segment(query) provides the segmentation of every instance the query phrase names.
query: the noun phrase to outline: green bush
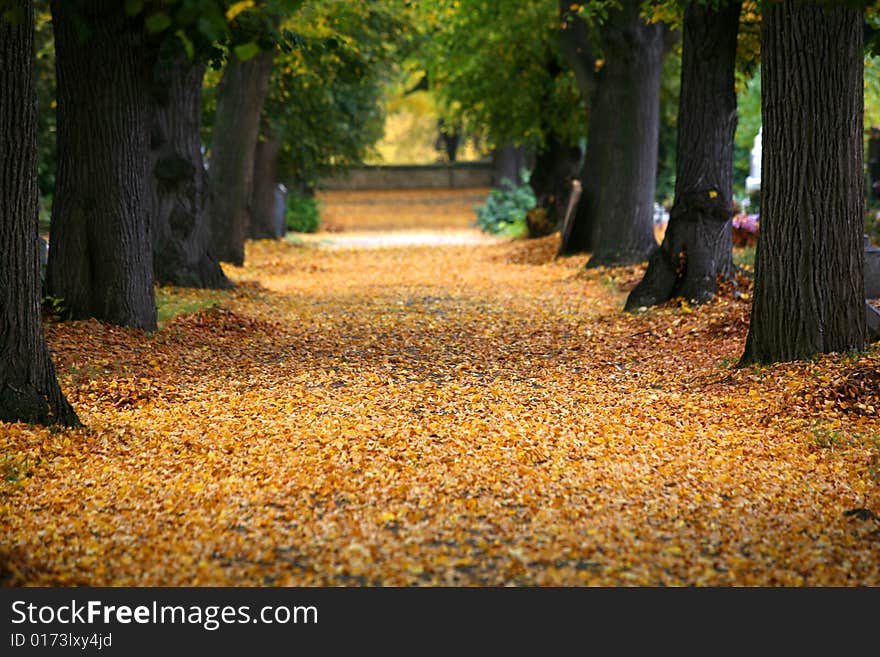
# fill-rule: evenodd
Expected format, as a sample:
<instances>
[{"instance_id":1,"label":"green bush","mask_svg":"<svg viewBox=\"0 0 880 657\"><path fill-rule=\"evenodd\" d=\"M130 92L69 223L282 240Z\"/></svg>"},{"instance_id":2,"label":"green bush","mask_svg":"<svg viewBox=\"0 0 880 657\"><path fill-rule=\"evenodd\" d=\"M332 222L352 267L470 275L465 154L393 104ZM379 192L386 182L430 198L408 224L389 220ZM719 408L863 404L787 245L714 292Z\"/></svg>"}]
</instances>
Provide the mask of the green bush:
<instances>
[{"instance_id":1,"label":"green bush","mask_svg":"<svg viewBox=\"0 0 880 657\"><path fill-rule=\"evenodd\" d=\"M287 196L286 224L289 231L304 233L313 233L318 231L321 223L319 202L312 196L294 191L290 191Z\"/></svg>"},{"instance_id":2,"label":"green bush","mask_svg":"<svg viewBox=\"0 0 880 657\"><path fill-rule=\"evenodd\" d=\"M526 219L527 213L536 206L536 199L533 191L529 184L529 172L524 169L521 175L523 182L518 186L508 179L503 179L500 188L495 188L490 191L485 204L474 208L477 215L476 226L489 234L516 237L525 236L528 232Z\"/></svg>"}]
</instances>

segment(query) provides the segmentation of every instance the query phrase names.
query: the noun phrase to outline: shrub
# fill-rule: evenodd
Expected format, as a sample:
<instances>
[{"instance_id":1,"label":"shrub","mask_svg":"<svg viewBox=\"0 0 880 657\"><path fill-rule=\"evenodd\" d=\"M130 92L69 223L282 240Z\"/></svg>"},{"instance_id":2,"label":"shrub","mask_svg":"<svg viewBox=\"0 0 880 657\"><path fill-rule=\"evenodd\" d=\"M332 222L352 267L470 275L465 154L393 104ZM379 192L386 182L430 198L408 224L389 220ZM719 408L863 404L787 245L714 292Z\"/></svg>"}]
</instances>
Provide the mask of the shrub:
<instances>
[{"instance_id":1,"label":"shrub","mask_svg":"<svg viewBox=\"0 0 880 657\"><path fill-rule=\"evenodd\" d=\"M508 179L503 179L500 187L491 190L484 205L475 207L477 218L475 225L489 234L519 237L526 235L528 231L526 219L528 212L536 206L536 199L533 191L529 183L529 172L525 170L520 174L524 182L518 186Z\"/></svg>"},{"instance_id":2,"label":"shrub","mask_svg":"<svg viewBox=\"0 0 880 657\"><path fill-rule=\"evenodd\" d=\"M318 231L321 223L319 202L312 196L292 190L287 195L286 223L289 231L305 233L313 233Z\"/></svg>"}]
</instances>

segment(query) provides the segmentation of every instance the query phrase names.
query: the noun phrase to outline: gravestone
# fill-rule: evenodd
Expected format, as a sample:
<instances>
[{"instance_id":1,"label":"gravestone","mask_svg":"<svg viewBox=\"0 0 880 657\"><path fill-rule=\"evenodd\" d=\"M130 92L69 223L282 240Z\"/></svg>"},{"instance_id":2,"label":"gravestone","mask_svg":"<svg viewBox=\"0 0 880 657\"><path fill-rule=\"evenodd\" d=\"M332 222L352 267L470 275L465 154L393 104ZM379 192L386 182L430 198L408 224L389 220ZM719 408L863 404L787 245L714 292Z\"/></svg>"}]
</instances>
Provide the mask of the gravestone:
<instances>
[{"instance_id":1,"label":"gravestone","mask_svg":"<svg viewBox=\"0 0 880 657\"><path fill-rule=\"evenodd\" d=\"M274 233L274 236L280 238L287 234L286 214L286 200L288 192L286 186L282 184L277 184L274 194L274 204L272 221Z\"/></svg>"},{"instance_id":2,"label":"gravestone","mask_svg":"<svg viewBox=\"0 0 880 657\"><path fill-rule=\"evenodd\" d=\"M762 126L754 139L750 157L750 175L746 178L745 187L748 192L754 192L760 190L761 184L762 137Z\"/></svg>"},{"instance_id":3,"label":"gravestone","mask_svg":"<svg viewBox=\"0 0 880 657\"><path fill-rule=\"evenodd\" d=\"M873 305L870 301L880 299L880 248L870 245L868 236L864 235L864 281L866 302L866 318L870 335L872 340L880 339L880 310Z\"/></svg>"}]
</instances>

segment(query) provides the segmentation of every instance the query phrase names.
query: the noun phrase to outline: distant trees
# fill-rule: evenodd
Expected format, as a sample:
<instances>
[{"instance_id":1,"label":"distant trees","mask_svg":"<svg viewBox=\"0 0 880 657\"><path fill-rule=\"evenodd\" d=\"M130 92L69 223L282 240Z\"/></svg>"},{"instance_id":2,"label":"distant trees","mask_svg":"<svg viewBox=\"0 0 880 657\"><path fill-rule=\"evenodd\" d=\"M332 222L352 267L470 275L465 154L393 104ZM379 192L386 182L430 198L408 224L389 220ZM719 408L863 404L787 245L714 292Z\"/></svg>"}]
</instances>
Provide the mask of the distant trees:
<instances>
[{"instance_id":1,"label":"distant trees","mask_svg":"<svg viewBox=\"0 0 880 657\"><path fill-rule=\"evenodd\" d=\"M268 94L261 116L259 138L255 155L255 170L262 172L254 184L251 202L249 237L266 238L277 236L272 224L277 182L283 182L296 193L314 190L319 177L334 170L362 162L384 131L384 85L395 58L407 44L406 18L394 3L353 3L342 0L324 0L305 4L288 18L287 23L296 34L295 44L276 53Z\"/></svg>"},{"instance_id":2,"label":"distant trees","mask_svg":"<svg viewBox=\"0 0 880 657\"><path fill-rule=\"evenodd\" d=\"M422 37L412 59L414 68L425 71L431 88L439 97L451 123L473 126L481 131L484 143L498 152L498 164L503 167L505 158L512 155L514 167L523 162L521 147L530 153L531 169L530 183L544 218L543 222L529 222L532 236L554 231L562 219L572 179L580 176L581 144L586 136L586 109L572 73L566 66L560 48L556 1L486 3L478 0L433 0L419 5L418 24ZM518 172L510 172L508 165L507 178L517 182Z\"/></svg>"}]
</instances>

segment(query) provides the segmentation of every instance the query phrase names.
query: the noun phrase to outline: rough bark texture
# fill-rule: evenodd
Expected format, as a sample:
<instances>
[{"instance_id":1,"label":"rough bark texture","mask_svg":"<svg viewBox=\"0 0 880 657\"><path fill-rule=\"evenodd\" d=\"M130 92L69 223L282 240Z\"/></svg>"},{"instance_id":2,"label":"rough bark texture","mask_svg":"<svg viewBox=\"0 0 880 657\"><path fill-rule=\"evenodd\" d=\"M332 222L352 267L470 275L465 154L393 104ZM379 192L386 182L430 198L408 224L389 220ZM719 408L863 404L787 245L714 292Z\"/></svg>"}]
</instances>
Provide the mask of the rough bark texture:
<instances>
[{"instance_id":1,"label":"rough bark texture","mask_svg":"<svg viewBox=\"0 0 880 657\"><path fill-rule=\"evenodd\" d=\"M51 224L47 284L50 295L61 298L72 319L92 317L122 326L153 330L156 326L151 240L149 234L149 188L147 179L149 110L150 50L146 47L142 20L127 16L121 3L111 0L71 3L55 0L51 3L55 38L57 89L57 172ZM89 28L87 41L80 38L77 21L85 21Z\"/></svg>"},{"instance_id":2,"label":"rough bark texture","mask_svg":"<svg viewBox=\"0 0 880 657\"><path fill-rule=\"evenodd\" d=\"M156 62L152 89L153 111L150 137L151 153L150 163L151 179L151 228L155 279L158 283L187 287L220 289L231 287L231 283L210 251L210 231L207 212L208 190L200 137L201 115L201 93L205 66L191 63L182 55L172 62Z\"/></svg>"},{"instance_id":3,"label":"rough bark texture","mask_svg":"<svg viewBox=\"0 0 880 657\"><path fill-rule=\"evenodd\" d=\"M80 425L77 416L61 391L41 326L39 260L36 115L33 3L29 0L19 0L15 3L24 13L24 20L14 25L0 18L0 422L59 423L70 426Z\"/></svg>"},{"instance_id":4,"label":"rough bark texture","mask_svg":"<svg viewBox=\"0 0 880 657\"><path fill-rule=\"evenodd\" d=\"M581 149L565 144L550 132L544 147L537 152L534 165L529 182L536 196L536 208L529 212L527 219L529 237L534 238L549 235L558 230L564 217L571 188L571 181L580 175L579 169L581 157Z\"/></svg>"},{"instance_id":5,"label":"rough bark texture","mask_svg":"<svg viewBox=\"0 0 880 657\"><path fill-rule=\"evenodd\" d=\"M598 71L594 70L595 60L587 42L580 18L567 20L562 40L563 52L575 71L582 94L587 94L590 122L581 201L575 224L560 252L566 254L592 249L588 267L632 264L644 261L657 246L653 233L653 209L656 180L659 115L659 86L662 61L666 48L666 28L661 24L649 24L640 18L640 3L636 0L623 0L619 8L611 10L601 32L603 62ZM567 3L562 3L563 16L568 12Z\"/></svg>"},{"instance_id":6,"label":"rough bark texture","mask_svg":"<svg viewBox=\"0 0 880 657\"><path fill-rule=\"evenodd\" d=\"M249 233L250 239L276 239L283 237L284 233L280 231L275 220L276 210L276 191L278 183L278 170L277 163L281 145L277 138L270 136L258 140L255 155L254 176Z\"/></svg>"},{"instance_id":7,"label":"rough bark texture","mask_svg":"<svg viewBox=\"0 0 880 657\"><path fill-rule=\"evenodd\" d=\"M734 137L736 122L735 68L738 25L741 3L732 2L717 9L695 3L689 3L684 15L681 85L678 120L675 199L662 245L651 255L645 276L629 295L625 308L629 310L655 305L677 296L699 303L707 301L716 293L718 277L728 277L733 273L731 228Z\"/></svg>"},{"instance_id":8,"label":"rough bark texture","mask_svg":"<svg viewBox=\"0 0 880 657\"><path fill-rule=\"evenodd\" d=\"M762 159L762 214L756 254L755 291L749 331L741 365L802 359L818 354L864 349L866 339L863 231L863 37L861 12L843 7L828 9L788 0L765 5L761 35L763 140Z\"/></svg>"},{"instance_id":9,"label":"rough bark texture","mask_svg":"<svg viewBox=\"0 0 880 657\"><path fill-rule=\"evenodd\" d=\"M231 55L223 74L218 90L209 175L211 193L210 222L213 254L220 260L240 266L244 263L244 245L249 229L251 196L253 188L254 164L261 112L268 90L272 67L273 55L271 51L264 51L244 62Z\"/></svg>"}]
</instances>

